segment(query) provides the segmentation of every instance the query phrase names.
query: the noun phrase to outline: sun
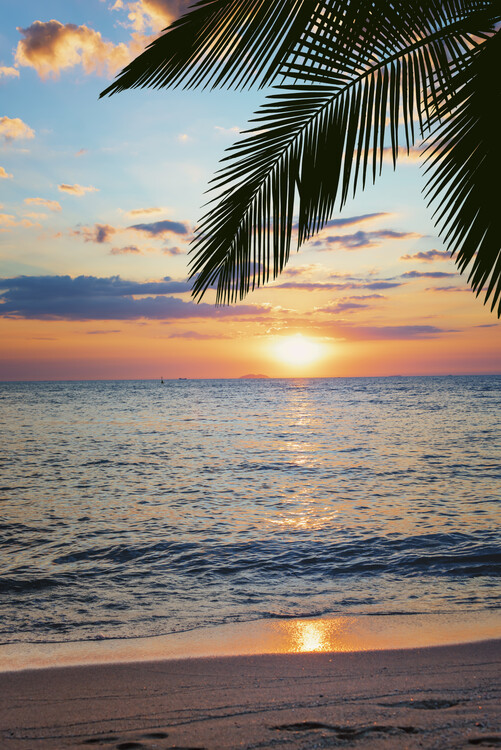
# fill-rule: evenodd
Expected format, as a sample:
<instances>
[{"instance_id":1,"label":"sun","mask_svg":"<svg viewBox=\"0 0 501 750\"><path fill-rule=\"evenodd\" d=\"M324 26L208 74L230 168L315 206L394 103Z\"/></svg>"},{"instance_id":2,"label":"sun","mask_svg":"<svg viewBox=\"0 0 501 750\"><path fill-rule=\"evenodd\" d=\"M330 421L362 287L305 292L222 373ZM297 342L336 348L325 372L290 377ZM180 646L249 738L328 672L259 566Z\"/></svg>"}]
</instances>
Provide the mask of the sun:
<instances>
[{"instance_id":1,"label":"sun","mask_svg":"<svg viewBox=\"0 0 501 750\"><path fill-rule=\"evenodd\" d=\"M322 357L323 353L321 344L298 333L292 336L282 337L273 347L273 353L276 358L289 365L299 366L312 364Z\"/></svg>"}]
</instances>

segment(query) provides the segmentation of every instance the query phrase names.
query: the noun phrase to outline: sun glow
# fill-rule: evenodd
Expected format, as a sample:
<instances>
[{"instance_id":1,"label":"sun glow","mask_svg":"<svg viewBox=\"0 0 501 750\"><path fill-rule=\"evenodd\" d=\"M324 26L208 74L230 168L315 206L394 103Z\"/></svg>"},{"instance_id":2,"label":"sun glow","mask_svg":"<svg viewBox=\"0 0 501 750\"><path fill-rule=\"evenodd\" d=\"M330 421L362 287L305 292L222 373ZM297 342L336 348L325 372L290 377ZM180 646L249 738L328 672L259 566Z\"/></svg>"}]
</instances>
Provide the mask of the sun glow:
<instances>
[{"instance_id":1,"label":"sun glow","mask_svg":"<svg viewBox=\"0 0 501 750\"><path fill-rule=\"evenodd\" d=\"M292 336L283 337L273 346L273 353L276 358L287 364L297 366L312 364L322 357L323 353L323 348L321 344L298 333Z\"/></svg>"}]
</instances>

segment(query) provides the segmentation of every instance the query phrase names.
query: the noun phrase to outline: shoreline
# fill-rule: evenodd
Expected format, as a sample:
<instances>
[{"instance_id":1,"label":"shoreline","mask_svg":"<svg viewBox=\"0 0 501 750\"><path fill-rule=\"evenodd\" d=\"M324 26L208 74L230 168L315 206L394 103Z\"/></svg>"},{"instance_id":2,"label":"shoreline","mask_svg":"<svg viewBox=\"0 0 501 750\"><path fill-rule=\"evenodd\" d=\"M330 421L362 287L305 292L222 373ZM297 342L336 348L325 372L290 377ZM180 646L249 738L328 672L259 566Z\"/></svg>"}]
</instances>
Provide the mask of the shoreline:
<instances>
[{"instance_id":1,"label":"shoreline","mask_svg":"<svg viewBox=\"0 0 501 750\"><path fill-rule=\"evenodd\" d=\"M226 624L149 637L103 638L82 641L30 642L0 645L0 678L3 672L71 666L204 658L257 656L262 655L312 653L350 653L459 645L501 639L501 610L486 610L471 612L453 612L445 614L407 615L334 615L312 618L272 618Z\"/></svg>"},{"instance_id":2,"label":"shoreline","mask_svg":"<svg viewBox=\"0 0 501 750\"><path fill-rule=\"evenodd\" d=\"M6 672L0 675L0 737L4 748L14 750L63 750L87 747L115 749L168 750L230 750L234 748L297 748L303 750L341 746L384 749L500 747L501 639L451 646L357 652L268 654L211 658L171 659Z\"/></svg>"}]
</instances>

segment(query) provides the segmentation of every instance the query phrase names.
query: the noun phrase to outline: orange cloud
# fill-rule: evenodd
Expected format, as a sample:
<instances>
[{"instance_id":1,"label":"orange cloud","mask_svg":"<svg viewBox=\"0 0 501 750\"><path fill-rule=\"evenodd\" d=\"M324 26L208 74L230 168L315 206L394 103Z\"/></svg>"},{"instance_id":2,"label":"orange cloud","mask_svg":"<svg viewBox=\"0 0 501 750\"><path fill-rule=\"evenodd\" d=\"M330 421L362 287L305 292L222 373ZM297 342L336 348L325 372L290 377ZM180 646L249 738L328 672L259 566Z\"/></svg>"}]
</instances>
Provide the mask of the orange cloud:
<instances>
[{"instance_id":1,"label":"orange cloud","mask_svg":"<svg viewBox=\"0 0 501 750\"><path fill-rule=\"evenodd\" d=\"M0 79L3 75L3 77L19 77L19 72L16 68L12 67L4 66L0 66Z\"/></svg>"},{"instance_id":2,"label":"orange cloud","mask_svg":"<svg viewBox=\"0 0 501 750\"><path fill-rule=\"evenodd\" d=\"M7 173L4 167L0 166L0 179L12 179L13 177L13 175L9 173Z\"/></svg>"},{"instance_id":3,"label":"orange cloud","mask_svg":"<svg viewBox=\"0 0 501 750\"><path fill-rule=\"evenodd\" d=\"M155 32L160 31L173 22L192 3L187 0L137 0L134 2L123 2L123 0L116 0L113 6L112 10L123 10L127 11L129 22L128 26L138 32L143 32L149 28Z\"/></svg>"},{"instance_id":4,"label":"orange cloud","mask_svg":"<svg viewBox=\"0 0 501 750\"><path fill-rule=\"evenodd\" d=\"M116 45L103 39L100 33L84 25L63 24L53 19L46 22L36 21L27 28L17 28L24 38L18 43L15 56L16 62L20 65L34 68L42 79L58 76L62 70L81 65L86 73L94 73L111 76L127 64L133 56L143 48L145 40L134 37L129 46L123 43Z\"/></svg>"},{"instance_id":5,"label":"orange cloud","mask_svg":"<svg viewBox=\"0 0 501 750\"><path fill-rule=\"evenodd\" d=\"M128 216L132 217L140 215L145 215L157 213L161 213L165 211L165 209L158 207L150 207L148 208L134 209L125 212Z\"/></svg>"},{"instance_id":6,"label":"orange cloud","mask_svg":"<svg viewBox=\"0 0 501 750\"><path fill-rule=\"evenodd\" d=\"M29 139L34 138L34 131L25 123L19 118L11 118L4 116L0 118L0 135L7 141L19 139Z\"/></svg>"},{"instance_id":7,"label":"orange cloud","mask_svg":"<svg viewBox=\"0 0 501 750\"><path fill-rule=\"evenodd\" d=\"M45 207L53 211L61 211L61 205L57 201L36 197L34 198L28 198L24 199L24 202L29 205L40 205Z\"/></svg>"},{"instance_id":8,"label":"orange cloud","mask_svg":"<svg viewBox=\"0 0 501 750\"><path fill-rule=\"evenodd\" d=\"M19 221L12 215L8 214L0 213L0 231L6 231L7 228L20 226L31 227L36 225L27 219L23 219Z\"/></svg>"},{"instance_id":9,"label":"orange cloud","mask_svg":"<svg viewBox=\"0 0 501 750\"><path fill-rule=\"evenodd\" d=\"M73 185L63 183L58 186L59 191L68 193L73 195L82 196L88 192L96 192L100 190L93 186L82 186L77 183Z\"/></svg>"}]
</instances>

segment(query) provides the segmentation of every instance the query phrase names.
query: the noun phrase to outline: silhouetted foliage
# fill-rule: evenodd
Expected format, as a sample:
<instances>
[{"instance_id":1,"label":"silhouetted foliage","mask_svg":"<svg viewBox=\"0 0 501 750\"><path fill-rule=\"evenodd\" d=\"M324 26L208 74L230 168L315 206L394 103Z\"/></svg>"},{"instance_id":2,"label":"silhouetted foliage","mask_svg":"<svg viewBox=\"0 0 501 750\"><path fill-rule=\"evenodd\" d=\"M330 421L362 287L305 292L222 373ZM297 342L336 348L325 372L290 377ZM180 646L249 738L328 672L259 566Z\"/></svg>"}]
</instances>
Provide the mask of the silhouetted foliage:
<instances>
[{"instance_id":1,"label":"silhouetted foliage","mask_svg":"<svg viewBox=\"0 0 501 750\"><path fill-rule=\"evenodd\" d=\"M279 0L202 0L129 64L101 96L134 87L222 87L275 86L253 119L254 126L230 148L211 186L217 193L196 232L191 265L194 296L200 299L209 286L217 285L217 301L223 304L237 299L281 272L289 257L296 215L298 247L321 229L353 192L380 174L386 147L395 166L400 153L416 145L423 148L427 174L426 195L434 208L437 225L461 272L469 268L469 281L478 295L482 290L501 316L501 258L497 212L501 160L499 148L501 41L496 29L501 20L501 0Z\"/></svg>"}]
</instances>

